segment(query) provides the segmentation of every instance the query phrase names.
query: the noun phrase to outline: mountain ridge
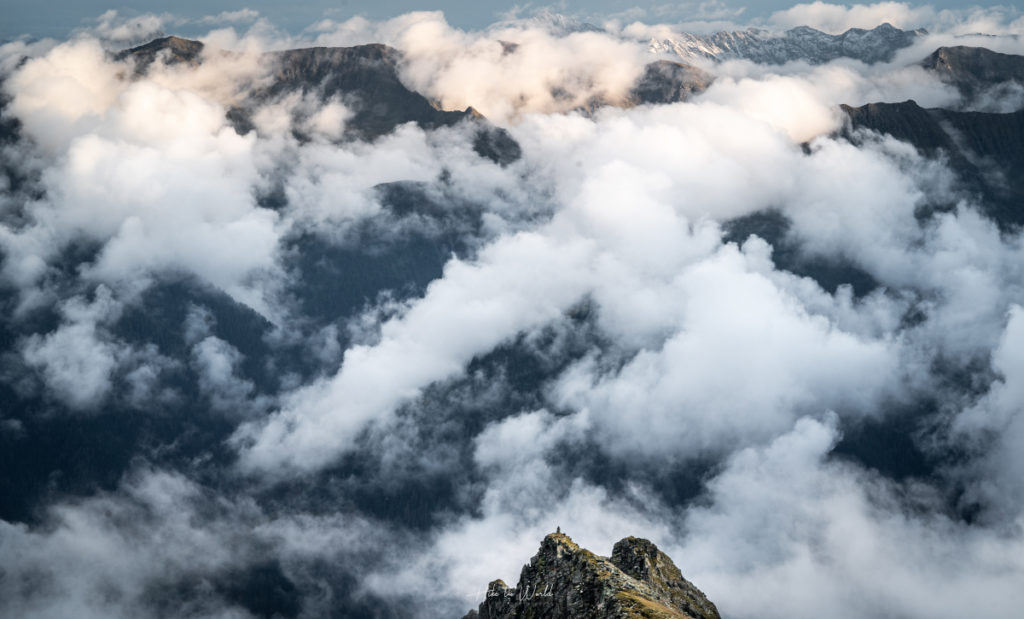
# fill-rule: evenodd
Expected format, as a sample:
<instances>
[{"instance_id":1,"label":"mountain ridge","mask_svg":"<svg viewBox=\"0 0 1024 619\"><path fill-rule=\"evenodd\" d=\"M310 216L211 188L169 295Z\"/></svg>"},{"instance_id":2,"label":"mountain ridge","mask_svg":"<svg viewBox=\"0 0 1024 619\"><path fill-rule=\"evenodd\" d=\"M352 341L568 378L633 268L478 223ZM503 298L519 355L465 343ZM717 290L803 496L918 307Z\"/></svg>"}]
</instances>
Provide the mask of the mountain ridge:
<instances>
[{"instance_id":1,"label":"mountain ridge","mask_svg":"<svg viewBox=\"0 0 1024 619\"><path fill-rule=\"evenodd\" d=\"M981 198L982 209L1003 228L1024 225L1024 181L1018 171L1024 166L1024 110L1008 113L957 111L939 108L925 109L912 100L896 103L873 103L858 107L840 106L850 123L842 132L845 137L856 144L862 141L856 130L866 129L910 143L924 155L931 158L945 158L959 179L962 189Z\"/></svg>"},{"instance_id":2,"label":"mountain ridge","mask_svg":"<svg viewBox=\"0 0 1024 619\"><path fill-rule=\"evenodd\" d=\"M832 35L807 26L792 28L780 34L758 28L750 28L740 31L721 31L706 35L679 33L674 36L650 41L648 50L654 53L671 53L685 60L704 59L718 62L742 58L761 64L781 64L801 60L819 65L840 58L852 58L869 64L890 61L897 51L911 45L916 38L925 34L924 30L907 31L898 29L886 22L870 30L851 28L838 35Z\"/></svg>"},{"instance_id":3,"label":"mountain ridge","mask_svg":"<svg viewBox=\"0 0 1024 619\"><path fill-rule=\"evenodd\" d=\"M945 83L955 87L969 104L984 91L1014 82L1020 84L1024 83L1024 56L996 52L983 47L960 46L944 47L937 49L919 64Z\"/></svg>"}]
</instances>

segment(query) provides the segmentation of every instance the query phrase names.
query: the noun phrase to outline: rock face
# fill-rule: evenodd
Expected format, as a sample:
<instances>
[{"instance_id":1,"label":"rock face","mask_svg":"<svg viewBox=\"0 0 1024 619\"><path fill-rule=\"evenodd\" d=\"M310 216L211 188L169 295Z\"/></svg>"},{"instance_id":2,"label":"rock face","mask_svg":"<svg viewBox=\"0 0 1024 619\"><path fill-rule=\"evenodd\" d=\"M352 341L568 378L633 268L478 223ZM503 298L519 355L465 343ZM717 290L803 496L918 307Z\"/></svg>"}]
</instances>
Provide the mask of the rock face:
<instances>
[{"instance_id":1,"label":"rock face","mask_svg":"<svg viewBox=\"0 0 1024 619\"><path fill-rule=\"evenodd\" d=\"M618 619L637 618L660 619L719 619L718 611L699 589L685 579L669 557L648 540L631 537L619 541L614 547L611 558L600 557L578 546L566 534L554 533L545 537L538 552L522 570L517 588L510 588L499 579L490 583L486 598L477 610L470 611L463 619L520 619L532 618L565 619Z\"/></svg>"},{"instance_id":2,"label":"rock face","mask_svg":"<svg viewBox=\"0 0 1024 619\"><path fill-rule=\"evenodd\" d=\"M730 32L719 32L709 35L683 33L661 40L651 40L650 47L651 52L671 52L686 60L704 58L719 61L734 59L744 59L763 64L780 64L800 60L818 64L845 57L860 60L869 64L891 60L895 52L912 44L924 31L904 31L885 23L871 30L854 28L838 35L833 35L805 26L794 28L779 34L756 28Z\"/></svg>"}]
</instances>

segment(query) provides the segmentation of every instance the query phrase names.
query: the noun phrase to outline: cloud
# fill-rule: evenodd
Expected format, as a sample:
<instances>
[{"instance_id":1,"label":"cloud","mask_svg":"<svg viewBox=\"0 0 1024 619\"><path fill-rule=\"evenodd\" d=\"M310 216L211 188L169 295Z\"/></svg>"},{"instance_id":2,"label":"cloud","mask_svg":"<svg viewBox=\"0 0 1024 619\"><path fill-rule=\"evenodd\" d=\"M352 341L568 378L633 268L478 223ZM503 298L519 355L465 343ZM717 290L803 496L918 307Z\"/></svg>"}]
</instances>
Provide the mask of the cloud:
<instances>
[{"instance_id":1,"label":"cloud","mask_svg":"<svg viewBox=\"0 0 1024 619\"><path fill-rule=\"evenodd\" d=\"M115 10L107 10L95 20L95 24L79 31L92 35L102 40L109 45L129 46L145 42L163 34L163 27L175 19L169 14L159 14L146 13L139 15L126 17L121 15Z\"/></svg>"},{"instance_id":2,"label":"cloud","mask_svg":"<svg viewBox=\"0 0 1024 619\"><path fill-rule=\"evenodd\" d=\"M898 364L906 354L894 330L907 305L882 301L856 307L822 291L806 293L806 285L774 276L769 259L755 242L743 253L720 247L722 230L714 224L774 206L793 218L793 231L811 254L850 260L898 288L922 284L922 265L899 271L924 255L907 256L904 248L924 238L914 212L945 172L898 145L855 146L823 137L805 152L795 142L839 128L832 98L857 88L826 70L817 82L801 77L760 76L739 87L779 98L807 88L807 106L759 106L757 98L714 89L695 103L628 110L605 109L590 118L574 115L531 115L512 128L536 180L556 202L554 218L527 234L498 237L471 261L451 260L442 276L406 312L383 325L379 342L349 348L336 377L297 390L270 421L246 425L235 436L249 470L321 468L352 448L360 431L388 420L398 406L415 399L429 384L458 375L467 362L520 332L540 328L586 296L596 303L599 327L635 358L609 378L600 366L577 365L577 373L562 377L557 404L589 411L613 452L636 453L647 439L617 412L636 405L659 430L659 450L698 454L730 444L766 440L801 415L839 408L855 417L880 415L885 398L900 397L907 388ZM358 197L358 213L373 212L375 204ZM334 205L345 204L342 189L330 191ZM693 369L696 358L710 363L705 372ZM947 291L937 277L923 285ZM755 316L743 311L750 303L763 309ZM809 298L819 305L811 312L801 307ZM391 145L386 139L373 147L376 153ZM843 332L839 320L856 331Z\"/></svg>"},{"instance_id":3,"label":"cloud","mask_svg":"<svg viewBox=\"0 0 1024 619\"><path fill-rule=\"evenodd\" d=\"M835 328L826 317L809 315L796 302L761 274L749 272L744 256L731 246L717 255L681 273L674 283L682 305L677 331L656 350L644 350L618 371L606 376L586 362L563 376L558 387L559 403L588 411L608 452L658 457L694 457L775 436L798 415L840 408L851 414L873 414L898 364L894 349L886 342L865 340Z\"/></svg>"},{"instance_id":4,"label":"cloud","mask_svg":"<svg viewBox=\"0 0 1024 619\"><path fill-rule=\"evenodd\" d=\"M28 366L39 371L47 387L57 398L76 410L94 409L103 402L112 389L112 375L128 353L127 347L114 341L102 326L117 318L122 305L114 299L107 288L100 286L96 291L94 300L90 302L81 297L74 297L61 305L64 321L57 329L43 336L36 334L29 337L22 343L22 354Z\"/></svg>"},{"instance_id":5,"label":"cloud","mask_svg":"<svg viewBox=\"0 0 1024 619\"><path fill-rule=\"evenodd\" d=\"M389 415L398 404L413 397L428 384L457 374L474 354L488 350L519 331L551 321L581 296L583 289L577 275L588 253L585 245L558 245L539 235L526 233L499 240L482 252L475 264L454 260L445 265L445 276L431 285L421 301L381 327L381 341L372 346L355 346L346 351L341 370L331 379L305 387L290 397L285 408L264 423L245 424L234 438L243 451L243 466L266 473L322 467L352 445L366 424ZM533 278L531 273L544 268L555 277Z\"/></svg>"},{"instance_id":6,"label":"cloud","mask_svg":"<svg viewBox=\"0 0 1024 619\"><path fill-rule=\"evenodd\" d=\"M416 12L376 24L357 18L341 23L322 23L316 27L315 45L349 45L373 41L386 43L402 50L405 56L402 77L410 87L439 102L444 109L461 110L471 106L495 122L505 122L527 113L565 111L589 105L592 100L621 101L640 75L646 59L642 45L598 32L574 32L561 37L528 21L514 21L483 32L466 32L450 27L440 12Z\"/></svg>"},{"instance_id":7,"label":"cloud","mask_svg":"<svg viewBox=\"0 0 1024 619\"><path fill-rule=\"evenodd\" d=\"M144 467L132 473L114 493L100 493L85 500L56 502L47 512L45 526L35 527L0 521L0 548L4 550L0 565L6 577L0 581L0 611L21 616L53 616L108 617L112 615L158 616L173 607L174 613L197 617L252 617L261 603L245 593L247 574L263 586L278 587L277 596L262 596L262 604L277 604L282 613L301 608L315 613L323 610L313 598L303 604L288 600L287 591L298 593L296 586L320 588L317 575L305 573L299 563L310 558L347 561L364 551L369 541L379 544L379 530L364 520L341 515L270 517L245 500L211 499L207 490L179 474Z\"/></svg>"},{"instance_id":8,"label":"cloud","mask_svg":"<svg viewBox=\"0 0 1024 619\"><path fill-rule=\"evenodd\" d=\"M801 421L766 447L736 452L723 472L709 483L711 506L691 509L687 517L687 539L676 552L692 566L687 575L702 586L723 612L739 616L780 616L809 612L844 618L880 615L958 617L980 603L994 616L1013 616L1019 597L1012 584L1024 567L1016 557L1024 540L1019 533L973 528L927 508L934 499L927 487L899 487L825 457L838 437L832 422ZM774 602L767 610L763 602L769 595Z\"/></svg>"},{"instance_id":9,"label":"cloud","mask_svg":"<svg viewBox=\"0 0 1024 619\"><path fill-rule=\"evenodd\" d=\"M108 62L95 42L83 41L59 46L43 57L31 60L9 81L15 96L10 108L23 122L25 131L53 156L62 153L42 176L47 193L32 209L32 225L4 232L7 276L21 288L36 284L57 252L75 238L84 237L103 245L97 260L86 269L91 278L113 285L126 285L163 269L181 269L198 274L247 303L265 311L266 305L251 283L255 272L272 270L279 233L277 214L254 204L251 187L258 181L253 136L241 137L227 124L224 108L201 93L168 88L148 80L129 83L120 78L124 66Z\"/></svg>"},{"instance_id":10,"label":"cloud","mask_svg":"<svg viewBox=\"0 0 1024 619\"><path fill-rule=\"evenodd\" d=\"M227 23L250 22L257 20L260 16L260 12L249 8L244 8L233 11L223 11L215 15L209 15L197 20L203 24L218 24Z\"/></svg>"},{"instance_id":11,"label":"cloud","mask_svg":"<svg viewBox=\"0 0 1024 619\"><path fill-rule=\"evenodd\" d=\"M999 228L957 183L949 166L889 137L860 133L847 140L840 105L913 99L926 106L957 106L958 95L916 65L930 50L977 26L1005 36L1022 30L1013 10L938 11L895 3L848 7L814 2L772 16L775 28L803 22L833 31L883 20L938 28L887 63L719 63L713 86L687 103L614 108L651 57L640 37L677 27L646 23L579 33L514 18L478 32L453 29L440 13L413 13L382 22L325 20L292 37L247 10L213 16L203 24L254 22L245 32L226 27L207 33L200 66L155 61L142 76L106 49L178 18L148 16L127 23L113 13L67 42L7 44L1 51L5 114L20 126L2 137L2 335L15 344L4 358L3 447L22 450L60 435L60 414L92 413L87 422L120 424L126 411L157 409L141 423L145 447L123 455L129 469L103 470L103 484L70 483L24 502L41 523L0 522L1 614L149 615L248 616L231 583L261 568L309 615L344 614L364 603L415 604L422 616L455 616L476 604L488 579L513 580L544 534L558 526L602 554L624 535L650 536L729 615L917 616L1006 615L1019 608L1022 432L1019 413L1024 341L1021 235ZM478 123L431 130L409 123L369 142L347 138L354 100L293 93L254 99L274 76L265 49L381 42L401 48L400 80L445 109L477 108L521 145L521 158L500 166L473 152ZM921 461L922 477L898 476L858 441L882 445L895 436ZM819 275L826 269L863 274L865 291ZM736 18L719 3L704 3L705 18ZM1011 88L978 104L997 108L1018 95ZM990 45L1011 52L1020 42L1002 35ZM243 106L255 130L235 130ZM52 415L34 415L40 393ZM34 481L51 489L49 468Z\"/></svg>"},{"instance_id":12,"label":"cloud","mask_svg":"<svg viewBox=\"0 0 1024 619\"><path fill-rule=\"evenodd\" d=\"M772 25L786 29L798 26L809 26L830 33L839 34L851 28L871 29L883 23L888 23L900 29L913 29L922 27L935 16L935 9L929 6L915 7L907 3L899 2L882 2L870 4L840 5L817 1L807 4L798 4L788 9L775 12L770 16L769 21Z\"/></svg>"},{"instance_id":13,"label":"cloud","mask_svg":"<svg viewBox=\"0 0 1024 619\"><path fill-rule=\"evenodd\" d=\"M70 132L84 132L95 128L103 112L117 101L123 86L117 75L117 67L106 61L104 50L95 39L83 39L60 44L42 56L28 59L4 84L6 90L14 95L10 108L25 126L25 130L45 148L53 152L67 147Z\"/></svg>"}]
</instances>

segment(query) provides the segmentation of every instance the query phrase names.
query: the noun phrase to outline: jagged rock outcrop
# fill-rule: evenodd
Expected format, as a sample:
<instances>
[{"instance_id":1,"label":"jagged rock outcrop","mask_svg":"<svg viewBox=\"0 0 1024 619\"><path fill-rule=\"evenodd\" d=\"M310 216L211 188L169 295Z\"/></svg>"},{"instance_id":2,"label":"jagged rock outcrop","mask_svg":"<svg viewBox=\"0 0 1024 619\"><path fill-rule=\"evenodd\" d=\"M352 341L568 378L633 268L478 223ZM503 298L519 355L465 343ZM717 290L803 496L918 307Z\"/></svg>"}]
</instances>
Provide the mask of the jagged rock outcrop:
<instances>
[{"instance_id":1,"label":"jagged rock outcrop","mask_svg":"<svg viewBox=\"0 0 1024 619\"><path fill-rule=\"evenodd\" d=\"M538 552L522 570L518 585L512 589L499 579L490 583L486 597L477 610L470 611L463 619L522 619L531 618L564 619L719 619L718 611L699 589L685 579L669 557L648 540L628 537L615 544L611 558L598 556L574 543L567 535L557 532L545 537Z\"/></svg>"},{"instance_id":2,"label":"jagged rock outcrop","mask_svg":"<svg viewBox=\"0 0 1024 619\"><path fill-rule=\"evenodd\" d=\"M825 63L843 57L857 59L869 64L890 61L898 50L910 46L917 37L926 33L922 30L906 31L898 29L887 23L870 30L852 28L838 35L833 35L805 26L796 27L780 34L759 28L749 28L743 31L719 32L708 35L681 33L664 39L651 41L649 48L654 53L673 53L685 60L703 58L719 61L734 59L744 59L763 64L780 64L800 60L816 64Z\"/></svg>"},{"instance_id":3,"label":"jagged rock outcrop","mask_svg":"<svg viewBox=\"0 0 1024 619\"><path fill-rule=\"evenodd\" d=\"M941 47L927 57L921 64L927 70L934 73L943 81L956 87L965 98L969 99L974 97L982 91L1009 82L1024 83L1024 56L999 53L980 47L956 46L954 47Z\"/></svg>"}]
</instances>

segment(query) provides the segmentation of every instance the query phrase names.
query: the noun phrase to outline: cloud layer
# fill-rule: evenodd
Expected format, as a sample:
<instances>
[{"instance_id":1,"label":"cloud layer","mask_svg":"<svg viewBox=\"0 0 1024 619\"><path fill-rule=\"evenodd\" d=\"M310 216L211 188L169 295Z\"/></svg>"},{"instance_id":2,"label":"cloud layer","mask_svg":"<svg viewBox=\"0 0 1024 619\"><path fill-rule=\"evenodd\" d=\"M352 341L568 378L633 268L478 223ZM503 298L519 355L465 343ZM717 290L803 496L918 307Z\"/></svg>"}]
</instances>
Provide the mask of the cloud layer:
<instances>
[{"instance_id":1,"label":"cloud layer","mask_svg":"<svg viewBox=\"0 0 1024 619\"><path fill-rule=\"evenodd\" d=\"M543 535L558 526L600 554L626 534L650 537L730 616L1014 616L1021 603L1024 444L1024 298L1021 233L992 220L949 163L888 136L852 131L839 105L914 99L924 107L962 107L961 94L918 65L923 56L967 33L990 32L993 49L1020 52L1021 20L1013 10L944 11L892 2L849 7L815 2L774 14L771 27L809 25L833 32L880 23L933 29L886 63L704 63L715 81L687 102L634 106L628 95L652 55L646 38L678 28L664 23L597 28L543 14L468 33L450 26L440 13L413 13L382 22L326 20L289 36L248 10L210 17L202 51L182 62L165 50L148 65L115 53L144 34L175 23L173 16L104 17L68 41L16 42L0 47L0 287L5 317L0 325L0 434L10 468L0 528L0 612L20 616L158 616L232 617L403 614L457 616L477 603L489 579L513 581ZM442 109L483 113L445 126L408 122L368 140L349 132L359 114L384 109L372 84L336 93L320 82L274 92L282 68L269 50L369 44L393 45L398 85ZM515 156L495 157L479 146L487 134L516 142ZM1005 112L1018 100L1011 85L990 97Z\"/></svg>"}]
</instances>

